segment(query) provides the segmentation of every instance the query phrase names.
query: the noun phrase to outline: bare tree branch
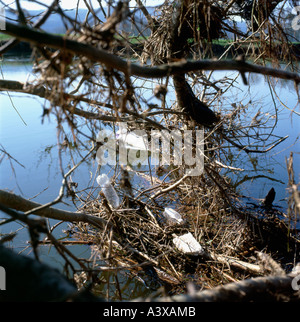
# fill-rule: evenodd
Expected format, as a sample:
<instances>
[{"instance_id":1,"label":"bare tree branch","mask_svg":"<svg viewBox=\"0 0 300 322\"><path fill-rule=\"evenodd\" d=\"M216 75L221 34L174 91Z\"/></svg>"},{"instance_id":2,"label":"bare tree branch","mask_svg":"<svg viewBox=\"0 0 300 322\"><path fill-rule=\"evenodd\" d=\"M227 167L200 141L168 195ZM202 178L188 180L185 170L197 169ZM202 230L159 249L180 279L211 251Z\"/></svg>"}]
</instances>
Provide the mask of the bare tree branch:
<instances>
[{"instance_id":1,"label":"bare tree branch","mask_svg":"<svg viewBox=\"0 0 300 322\"><path fill-rule=\"evenodd\" d=\"M15 252L1 245L0 246L0 266L5 267L6 273L6 290L0 292L0 301L37 301L41 302L50 301L65 301L69 300L76 301L101 301L101 299L94 296L88 292L82 293L78 292L77 287L64 277L61 273L54 269L29 257L16 254Z\"/></svg>"},{"instance_id":2,"label":"bare tree branch","mask_svg":"<svg viewBox=\"0 0 300 322\"><path fill-rule=\"evenodd\" d=\"M73 222L86 222L101 228L106 226L110 224L105 220L99 217L88 215L89 214L71 212L59 209L51 208L53 207L47 207L49 208L44 208L40 210L36 211L36 215L52 219ZM41 204L34 202L28 200L22 197L6 191L0 189L0 203L6 206L6 207L25 212L36 208L42 206Z\"/></svg>"},{"instance_id":3,"label":"bare tree branch","mask_svg":"<svg viewBox=\"0 0 300 322\"><path fill-rule=\"evenodd\" d=\"M33 25L34 28L38 28L42 26L49 17L52 12L54 8L58 3L58 0L54 0L53 2L45 12L39 20L35 23ZM19 40L16 38L12 38L3 45L0 48L0 55L6 52L11 49L19 43Z\"/></svg>"},{"instance_id":4,"label":"bare tree branch","mask_svg":"<svg viewBox=\"0 0 300 322\"><path fill-rule=\"evenodd\" d=\"M69 104L65 104L64 107L67 110L72 114L80 116L86 119L95 119L100 120L106 122L123 122L130 121L133 116L155 126L156 128L165 129L165 127L151 119L147 117L147 114L139 114L135 112L127 110L129 111L125 112L131 115L129 116L116 116L118 117L83 110L73 106ZM9 91L28 94L37 96L43 98L50 100L50 98L53 104L53 95L49 95L49 94L44 86L33 86L27 83L23 83L18 81L8 80L0 80L0 91ZM69 102L82 102L101 107L105 107L113 110L113 106L109 104L90 99L80 96L73 95L66 93L61 94L68 98ZM168 113L178 113L173 111L168 111ZM60 99L57 99L58 104ZM158 113L162 115L162 112Z\"/></svg>"},{"instance_id":5,"label":"bare tree branch","mask_svg":"<svg viewBox=\"0 0 300 322\"><path fill-rule=\"evenodd\" d=\"M290 296L295 296L299 301L299 297L292 288L291 284L295 274L283 276L270 276L253 278L235 283L227 284L223 286L219 286L213 289L201 291L193 295L178 295L168 299L169 301L180 302L235 302L256 301L270 299L275 299L281 296L281 294L287 294ZM167 300L166 298L160 298L154 299L151 301L163 302Z\"/></svg>"},{"instance_id":6,"label":"bare tree branch","mask_svg":"<svg viewBox=\"0 0 300 322\"><path fill-rule=\"evenodd\" d=\"M175 63L161 65L157 67L145 67L125 60L104 50L96 48L90 45L71 40L64 37L45 33L23 26L6 22L6 28L3 32L18 38L40 46L43 45L73 53L73 54L82 55L94 61L102 63L108 67L117 69L129 75L133 75L148 78L161 78L176 74L180 74L198 70L214 70L218 71L225 70L234 70L243 73L254 73L295 81L296 85L300 83L300 75L296 73L251 64L240 60L228 61L202 60L198 61L182 61Z\"/></svg>"}]
</instances>

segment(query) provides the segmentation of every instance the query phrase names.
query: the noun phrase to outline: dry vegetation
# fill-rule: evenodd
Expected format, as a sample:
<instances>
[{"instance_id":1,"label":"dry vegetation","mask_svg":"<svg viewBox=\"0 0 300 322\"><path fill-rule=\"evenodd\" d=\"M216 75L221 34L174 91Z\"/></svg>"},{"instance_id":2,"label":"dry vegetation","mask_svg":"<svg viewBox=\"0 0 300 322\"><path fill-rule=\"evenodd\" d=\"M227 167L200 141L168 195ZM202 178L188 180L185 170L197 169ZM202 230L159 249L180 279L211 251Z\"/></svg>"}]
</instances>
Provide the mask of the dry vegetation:
<instances>
[{"instance_id":1,"label":"dry vegetation","mask_svg":"<svg viewBox=\"0 0 300 322\"><path fill-rule=\"evenodd\" d=\"M53 8L72 26L65 37L52 38L48 35L41 39L43 46L36 43L40 34L23 33L20 37L35 44L34 52L36 79L30 84L1 83L2 88L30 93L45 98L44 117L53 112L58 122L58 138L61 145L60 155L73 144L81 148L75 151L70 148L70 156L81 159L79 163L74 162L69 172L62 169L63 183L58 198L48 204L24 210L25 215L41 212L61 201L66 194L71 197L80 214L85 214L70 227L70 243L89 244L92 250L90 261L72 257L81 267L79 271L67 259L70 255L66 247L48 232L47 237L63 256L79 287L88 285L96 292L99 285L106 283L108 299L124 299L118 280L120 274L131 275L144 285L153 296L187 293L245 280L251 277L288 275L299 260L299 233L294 227L299 218L299 192L293 173L293 155L287 162L290 184L289 208L286 214L262 205L250 209L236 193L222 170L241 171L229 163L229 151L236 149L241 153L266 153L286 139L272 135L267 115L262 116L254 113L249 119L249 108L238 103L226 109L222 105L222 95L235 85L236 78L212 81L211 72L185 70L186 59L199 60L213 56L213 40L222 38L229 29L235 38L220 56L211 61L206 70L223 69L213 62L233 56L233 69L240 71L244 83L249 84L244 72L250 71L245 59L254 61L259 67L255 72L293 80L299 84L299 76L286 71L264 69L270 58L277 68L285 60L292 71L297 71L297 63L286 35L280 26L282 11L274 12L274 8L259 1L252 1L253 7L243 7L240 1L166 1L164 6L157 8L156 16L150 15L140 0L134 9L144 15L148 25L139 24L137 16L131 14L125 2L116 4L105 21L98 21L96 9L91 8L83 24L66 17L54 1ZM80 191L72 181L72 173L97 150L96 135L105 124L115 130L116 122L127 122L130 129L142 129L148 131L152 129L205 129L205 154L204 173L198 177L184 176L185 165L178 167L162 166L139 171L117 165L111 172L114 173L114 185L123 202L119 209L113 209L101 193L93 175L90 186ZM182 235L190 231L204 249L204 253L197 256L184 254L175 248L172 241L175 235ZM134 59L149 65L148 80L131 75L131 70L143 74L139 67L119 64L120 60L109 60L116 56L122 59ZM169 225L161 214L168 204L183 215L184 225ZM249 19L250 31L246 34L229 23L237 13ZM168 64L180 70L155 81L155 65ZM139 45L133 43L131 34L119 28L120 21L126 21L138 30ZM276 300L281 293L265 289L264 296ZM295 299L293 291L284 289L285 299ZM187 96L192 107L182 106ZM8 31L13 36L18 31L9 26ZM151 95L145 96L151 79ZM91 149L86 140L95 142L95 147ZM110 277L102 280L104 272L110 272ZM65 124L71 129L72 136L68 135ZM103 51L115 56L102 57ZM177 99L172 101L169 96L175 93ZM82 158L82 150L90 152ZM50 218L59 218L53 214L46 214ZM97 49L99 57L90 48ZM200 118L208 115L205 122ZM278 219L285 215L287 220ZM204 100L205 106L198 106ZM38 237L32 234L33 241ZM215 120L209 119L214 114ZM151 33L149 37L142 36ZM3 197L1 203L6 203Z\"/></svg>"}]
</instances>

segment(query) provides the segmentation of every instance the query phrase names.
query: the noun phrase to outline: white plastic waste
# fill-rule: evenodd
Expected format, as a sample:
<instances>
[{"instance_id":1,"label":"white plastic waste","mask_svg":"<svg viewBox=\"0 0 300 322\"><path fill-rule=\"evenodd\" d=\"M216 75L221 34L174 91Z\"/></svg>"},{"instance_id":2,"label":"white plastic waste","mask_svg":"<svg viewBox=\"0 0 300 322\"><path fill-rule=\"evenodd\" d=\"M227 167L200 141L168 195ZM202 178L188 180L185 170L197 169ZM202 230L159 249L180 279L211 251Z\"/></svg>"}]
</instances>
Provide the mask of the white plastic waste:
<instances>
[{"instance_id":1,"label":"white plastic waste","mask_svg":"<svg viewBox=\"0 0 300 322\"><path fill-rule=\"evenodd\" d=\"M118 208L120 205L120 201L119 196L118 196L107 175L106 174L102 174L97 177L96 180L110 205L114 208Z\"/></svg>"},{"instance_id":2,"label":"white plastic waste","mask_svg":"<svg viewBox=\"0 0 300 322\"><path fill-rule=\"evenodd\" d=\"M180 236L176 236L173 240L173 242L177 249L182 252L186 254L195 255L200 255L204 254L204 251L202 247L196 240L191 233L187 233L187 234Z\"/></svg>"},{"instance_id":3,"label":"white plastic waste","mask_svg":"<svg viewBox=\"0 0 300 322\"><path fill-rule=\"evenodd\" d=\"M180 214L173 209L171 208L165 208L163 215L166 219L169 224L182 224L183 222L183 220Z\"/></svg>"},{"instance_id":4,"label":"white plastic waste","mask_svg":"<svg viewBox=\"0 0 300 322\"><path fill-rule=\"evenodd\" d=\"M149 151L148 141L146 136L140 136L133 132L128 132L127 129L121 128L116 132L116 136L117 140L122 141L125 145L126 149L138 150L143 151Z\"/></svg>"}]
</instances>

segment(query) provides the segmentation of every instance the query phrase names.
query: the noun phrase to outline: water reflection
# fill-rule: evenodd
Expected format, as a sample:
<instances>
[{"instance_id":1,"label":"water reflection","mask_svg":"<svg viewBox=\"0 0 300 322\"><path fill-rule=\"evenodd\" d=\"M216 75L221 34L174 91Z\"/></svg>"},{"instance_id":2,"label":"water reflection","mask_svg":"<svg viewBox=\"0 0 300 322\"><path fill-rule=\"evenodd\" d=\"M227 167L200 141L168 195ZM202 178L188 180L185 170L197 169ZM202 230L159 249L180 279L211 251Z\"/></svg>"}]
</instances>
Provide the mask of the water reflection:
<instances>
[{"instance_id":1,"label":"water reflection","mask_svg":"<svg viewBox=\"0 0 300 322\"><path fill-rule=\"evenodd\" d=\"M262 199L273 186L276 191L276 198L275 203L286 207L288 175L286 168L286 158L294 151L294 166L296 181L300 182L299 177L300 172L299 125L298 115L290 113L298 105L298 98L294 91L293 82L279 81L275 84L267 83L262 76L251 75L249 80L250 86L244 86L238 77L236 85L230 91L224 94L224 99L220 102L214 102L213 106L223 111L232 111L233 106L241 105L245 106L248 124L261 111L257 118L263 116L268 119L268 129L272 128L272 134L277 137L284 137L289 134L289 138L266 154L249 154L242 152L235 148L230 147L226 156L229 166L242 169L245 171L222 170L230 178L233 185L244 195ZM10 94L14 104L24 119L27 125L22 122L11 105L10 99L6 93L0 92L0 105L1 143L3 147L14 159L2 158L0 174L1 189L8 189L27 198L34 198L35 202L44 203L53 200L57 197L61 183L61 174L60 161L58 155L58 147L56 120L51 116L42 123L42 118L44 102L31 96L19 94ZM129 299L133 293L143 294L149 292L142 283L132 283L132 280L119 275L104 273L103 278L103 283L99 285L99 293L106 293L106 287L110 282L115 283L119 278L120 287L127 290ZM83 191L92 186L98 165L95 159L88 159L84 166L79 168L71 179L78 184L78 190ZM25 81L31 73L31 63L2 63L1 68L6 79ZM76 151L84 153L84 147L76 146L69 132L68 145L62 153L63 161L63 168L67 169L71 163L76 163ZM24 248L24 241L29 240L27 231L15 222L9 225L0 226L0 233L5 233L19 229L17 238L13 246L19 249ZM41 247L42 260L62 269L55 250L48 247ZM151 186L151 181L143 179L149 169L146 165L143 169L136 167L142 176L136 180L136 194ZM90 246L84 246L72 246L71 251L80 257L90 258ZM68 210L76 210L71 197L58 204L60 208ZM147 100L153 96L153 84L146 84L144 96ZM66 238L62 231L68 227L64 224L55 229L56 238ZM225 76L225 72L215 72L212 77L216 80ZM99 169L110 175L114 174L113 167ZM168 97L170 106L175 99L171 93ZM151 167L152 173L157 173L157 167ZM276 93L270 91L276 84ZM236 74L227 73L227 77L232 74L234 78ZM100 190L95 189L96 197ZM74 160L69 161L70 154ZM117 297L115 293L110 295Z\"/></svg>"},{"instance_id":2,"label":"water reflection","mask_svg":"<svg viewBox=\"0 0 300 322\"><path fill-rule=\"evenodd\" d=\"M249 86L244 85L240 78L238 78L238 87L233 88L228 92L224 94L225 101L221 103L228 106L228 109L232 109L232 104L241 104L247 107L247 112L246 116L248 125L258 112L268 118L268 122L266 125L266 132L261 134L266 136L266 142L270 134L278 138L288 136L288 138L269 152L265 154L247 154L233 148L231 151L231 157L230 164L235 167L244 169L244 172L228 172L227 175L231 178L233 185L237 187L239 191L246 195L259 199L264 198L269 190L274 187L277 193L276 200L281 206L286 207L288 175L286 165L286 159L294 151L294 164L296 179L299 183L300 166L299 141L300 128L299 123L299 103L293 82L282 80L267 80L261 75L250 74L249 79ZM219 79L227 73L221 72L214 72L215 79ZM269 147L268 146L260 148L265 149ZM296 113L291 113L294 109Z\"/></svg>"},{"instance_id":3,"label":"water reflection","mask_svg":"<svg viewBox=\"0 0 300 322\"><path fill-rule=\"evenodd\" d=\"M262 76L251 74L249 78L249 86L245 86L238 77L235 87L231 88L229 92L225 93L220 108L226 112L233 109L234 104L241 104L247 107L247 122L253 118L258 111L265 115L269 114L268 130L273 127L272 134L278 137L290 136L285 142L277 146L269 154L254 154L248 155L234 148L229 151L227 157L230 166L243 169L245 172L237 172L227 171L227 175L231 178L234 186L238 187L240 191L256 198L263 198L266 192L273 186L277 192L277 202L286 198L286 186L287 182L286 159L291 152L295 152L294 163L296 179L299 179L299 132L299 125L298 116L290 113L297 105L298 101L293 82L281 80L273 80L269 84ZM5 93L0 93L1 142L5 149L17 160L24 165L24 169L16 163L2 162L1 180L2 186L24 194L28 199L46 189L46 194L42 193L35 199L40 203L55 197L61 180L57 156L56 121L50 117L41 125L41 118L43 111L43 101L27 95L17 94L11 94L13 102L28 125L24 125L12 107L9 99ZM14 62L4 62L1 67L6 79L25 81L31 74L31 62ZM153 89L155 85L151 83L146 83L142 81L135 81L135 86L144 85L145 91L143 96L147 99L153 96ZM218 80L225 76L235 78L237 73L214 72L211 80ZM83 185L89 182L85 170L77 179ZM91 163L86 171L95 171L95 165ZM168 97L169 105L175 100L171 93ZM276 89L276 93L269 91L272 86ZM213 102L214 109L218 108L218 103Z\"/></svg>"}]
</instances>

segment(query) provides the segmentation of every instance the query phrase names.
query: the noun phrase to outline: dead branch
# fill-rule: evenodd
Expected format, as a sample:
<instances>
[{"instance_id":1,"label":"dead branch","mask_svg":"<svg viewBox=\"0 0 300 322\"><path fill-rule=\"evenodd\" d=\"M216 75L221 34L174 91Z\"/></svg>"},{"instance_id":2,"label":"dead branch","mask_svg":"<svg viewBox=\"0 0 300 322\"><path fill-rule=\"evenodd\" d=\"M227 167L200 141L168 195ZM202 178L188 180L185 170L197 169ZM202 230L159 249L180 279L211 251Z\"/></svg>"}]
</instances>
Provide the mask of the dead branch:
<instances>
[{"instance_id":1,"label":"dead branch","mask_svg":"<svg viewBox=\"0 0 300 322\"><path fill-rule=\"evenodd\" d=\"M71 40L65 37L50 34L46 34L28 27L14 24L7 22L6 28L3 32L18 38L40 46L43 45L73 53L74 54L84 56L96 62L100 62L108 67L118 69L126 74L138 76L146 78L163 78L171 75L187 73L192 71L201 70L214 70L218 71L231 70L237 71L241 73L256 73L293 81L298 85L300 82L300 74L252 64L242 61L232 60L234 61L218 61L212 60L190 61L182 61L175 63L166 64L156 67L146 67L135 64L125 60L102 49L98 49L90 45Z\"/></svg>"},{"instance_id":2,"label":"dead branch","mask_svg":"<svg viewBox=\"0 0 300 322\"><path fill-rule=\"evenodd\" d=\"M0 301L36 301L40 302L51 301L65 301L70 300L75 301L79 300L92 301L100 301L100 299L95 297L89 293L79 293L76 286L69 281L61 274L56 270L29 257L16 254L16 253L0 244L0 266L5 267L6 275L6 290L1 292L0 293Z\"/></svg>"},{"instance_id":3,"label":"dead branch","mask_svg":"<svg viewBox=\"0 0 300 322\"><path fill-rule=\"evenodd\" d=\"M160 129L164 129L166 128L153 120L149 118L144 114L139 114L135 112L131 111L126 111L130 116L116 116L105 115L101 112L97 113L88 111L72 106L72 104L64 104L64 109L70 112L70 113L84 118L90 120L96 119L105 122L127 122L133 119L131 117L135 117L151 124ZM30 84L17 81L9 80L0 80L0 91L4 91L21 93L28 94L40 97L49 100L54 104L61 104L58 96L56 100L49 92L48 92L44 86L34 86ZM113 106L109 104L90 99L80 96L72 95L68 93L62 93L61 95L66 98L70 102L82 102L87 103L91 105L113 109ZM176 112L168 111L168 113L174 113Z\"/></svg>"},{"instance_id":4,"label":"dead branch","mask_svg":"<svg viewBox=\"0 0 300 322\"><path fill-rule=\"evenodd\" d=\"M64 301L68 300L75 301L102 301L102 298L97 298L88 292L82 293L78 292L75 286L68 281L57 271L31 258L18 255L0 244L0 266L5 267L7 274L7 290L0 293L0 297L1 301L16 301L25 299L28 301ZM251 301L257 301L265 299L272 298L279 300L285 299L299 300L299 294L294 291L292 287L292 282L298 272L294 270L291 274L282 276L270 276L253 278L238 282L216 287L215 289L201 291L195 294L191 294L179 295L171 297L151 298L146 299L146 301L157 302L225 302L232 301L236 302ZM145 301L145 299L137 299L133 302L141 301Z\"/></svg>"},{"instance_id":5,"label":"dead branch","mask_svg":"<svg viewBox=\"0 0 300 322\"><path fill-rule=\"evenodd\" d=\"M34 28L38 28L42 26L44 24L51 14L53 10L58 3L58 0L54 0L52 4L49 7L43 14L41 18L35 23L33 25ZM16 38L12 38L3 45L0 48L0 55L4 54L6 52L11 49L19 43L19 40Z\"/></svg>"},{"instance_id":6,"label":"dead branch","mask_svg":"<svg viewBox=\"0 0 300 322\"><path fill-rule=\"evenodd\" d=\"M109 224L104 219L94 216L82 213L76 213L50 207L48 207L36 211L36 214L42 217L53 219L66 221L73 222L85 222L98 227L105 227ZM26 211L30 211L43 205L29 200L22 197L6 191L0 189L0 203L6 206L6 207L25 212Z\"/></svg>"},{"instance_id":7,"label":"dead branch","mask_svg":"<svg viewBox=\"0 0 300 322\"><path fill-rule=\"evenodd\" d=\"M253 278L242 281L236 283L232 283L217 287L213 289L201 291L193 295L180 295L169 298L147 299L154 302L162 302L166 301L171 302L233 302L266 301L271 299L279 301L283 299L288 299L295 297L294 301L299 301L299 293L297 294L293 289L291 285L294 277L293 273L292 275L280 276L270 276Z\"/></svg>"}]
</instances>

